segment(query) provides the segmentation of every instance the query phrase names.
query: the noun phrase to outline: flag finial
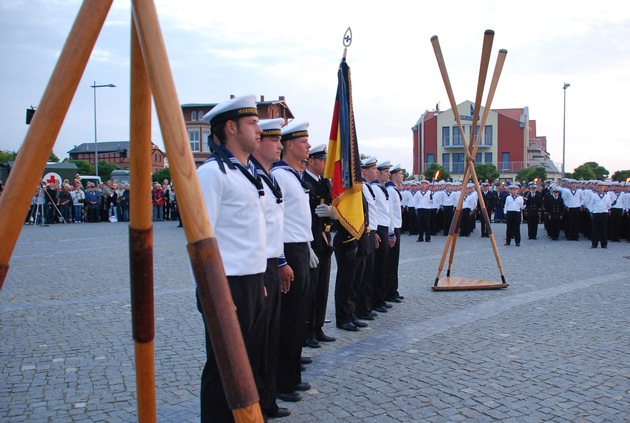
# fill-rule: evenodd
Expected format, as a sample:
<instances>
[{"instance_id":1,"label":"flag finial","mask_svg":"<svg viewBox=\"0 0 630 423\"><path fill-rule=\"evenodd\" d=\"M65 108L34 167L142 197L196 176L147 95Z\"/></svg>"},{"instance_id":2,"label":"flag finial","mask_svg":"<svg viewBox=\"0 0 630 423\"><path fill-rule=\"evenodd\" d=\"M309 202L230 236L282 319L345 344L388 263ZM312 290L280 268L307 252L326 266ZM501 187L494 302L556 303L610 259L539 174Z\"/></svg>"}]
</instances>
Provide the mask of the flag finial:
<instances>
[{"instance_id":1,"label":"flag finial","mask_svg":"<svg viewBox=\"0 0 630 423\"><path fill-rule=\"evenodd\" d=\"M348 27L348 28L344 34L343 39L344 51L343 55L343 59L347 58L346 57L347 48L351 45L352 41L352 32L350 27Z\"/></svg>"}]
</instances>

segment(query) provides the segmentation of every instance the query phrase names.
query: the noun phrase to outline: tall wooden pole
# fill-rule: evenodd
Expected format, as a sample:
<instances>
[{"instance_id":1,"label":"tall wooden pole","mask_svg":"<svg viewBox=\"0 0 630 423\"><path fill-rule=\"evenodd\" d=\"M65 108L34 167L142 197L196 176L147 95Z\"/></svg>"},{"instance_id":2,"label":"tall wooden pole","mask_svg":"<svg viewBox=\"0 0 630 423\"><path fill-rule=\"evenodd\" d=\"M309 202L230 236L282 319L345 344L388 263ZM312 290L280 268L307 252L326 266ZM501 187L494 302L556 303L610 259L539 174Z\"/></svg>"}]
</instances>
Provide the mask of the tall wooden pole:
<instances>
[{"instance_id":1,"label":"tall wooden pole","mask_svg":"<svg viewBox=\"0 0 630 423\"><path fill-rule=\"evenodd\" d=\"M176 190L182 221L188 242L188 249L206 325L211 338L228 403L237 422L262 422L262 416L258 400L258 396L251 369L218 248L205 209L184 123L154 3L149 0L132 0L132 9L142 51L165 145L171 165L171 175Z\"/></svg>"},{"instance_id":2,"label":"tall wooden pole","mask_svg":"<svg viewBox=\"0 0 630 423\"><path fill-rule=\"evenodd\" d=\"M85 1L82 5L65 44L38 108L31 122L30 127L17 157L15 165L10 174L0 200L0 238L2 242L0 246L0 290L8 271L10 258L16 243L31 201L81 78L113 0L101 1Z\"/></svg>"},{"instance_id":3,"label":"tall wooden pole","mask_svg":"<svg viewBox=\"0 0 630 423\"><path fill-rule=\"evenodd\" d=\"M153 238L151 188L152 174L151 170L152 154L151 125L151 92L135 24L132 18L131 25L130 118L130 205L129 246L130 268L130 282L132 313L132 331L134 340L138 418L139 422L156 422L156 414L154 352L154 311Z\"/></svg>"}]
</instances>

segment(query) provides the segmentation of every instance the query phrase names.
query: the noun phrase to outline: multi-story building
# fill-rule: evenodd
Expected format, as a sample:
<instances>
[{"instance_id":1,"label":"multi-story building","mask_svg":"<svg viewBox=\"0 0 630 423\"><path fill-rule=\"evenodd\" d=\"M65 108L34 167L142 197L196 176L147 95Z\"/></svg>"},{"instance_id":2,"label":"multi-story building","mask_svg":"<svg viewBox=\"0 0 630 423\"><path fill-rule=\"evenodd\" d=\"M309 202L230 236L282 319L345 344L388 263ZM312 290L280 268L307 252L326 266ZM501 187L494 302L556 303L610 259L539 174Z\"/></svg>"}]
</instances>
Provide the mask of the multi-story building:
<instances>
[{"instance_id":1,"label":"multi-story building","mask_svg":"<svg viewBox=\"0 0 630 423\"><path fill-rule=\"evenodd\" d=\"M88 162L91 166L95 166L95 156L98 156L98 162L102 161L117 164L122 169L129 168L129 159L128 154L130 143L129 141L111 141L103 142L99 141L98 143L84 143L74 148L68 152L70 160L83 160ZM156 144L152 144L152 149L151 172L153 173L165 167L165 154Z\"/></svg>"},{"instance_id":2,"label":"multi-story building","mask_svg":"<svg viewBox=\"0 0 630 423\"><path fill-rule=\"evenodd\" d=\"M536 135L536 120L530 120L528 107L512 109L490 109L475 158L475 164L490 163L496 166L502 181L513 181L516 174L525 168L544 166L550 179L560 177L559 166L552 162L546 148L546 137ZM454 113L451 109L444 111L426 111L412 128L414 141L413 148L414 157L413 174L418 175L423 173L425 169L433 163L441 164L455 179L462 179L465 167L465 155L462 135L456 122ZM457 105L457 112L461 120L467 143L470 144L473 125L473 115L474 105L470 100ZM479 121L476 127L475 137L479 132L479 124L484 111L482 106Z\"/></svg>"},{"instance_id":3,"label":"multi-story building","mask_svg":"<svg viewBox=\"0 0 630 423\"><path fill-rule=\"evenodd\" d=\"M210 154L208 142L208 138L210 134L210 125L202 120L203 116L219 103L194 103L181 105L189 141L194 160L197 167L201 165L207 159ZM287 105L284 96L280 96L277 100L266 101L263 95L257 103L257 106L260 119L267 119L284 118L286 123L290 122L294 117ZM230 98L236 97L231 94Z\"/></svg>"}]
</instances>

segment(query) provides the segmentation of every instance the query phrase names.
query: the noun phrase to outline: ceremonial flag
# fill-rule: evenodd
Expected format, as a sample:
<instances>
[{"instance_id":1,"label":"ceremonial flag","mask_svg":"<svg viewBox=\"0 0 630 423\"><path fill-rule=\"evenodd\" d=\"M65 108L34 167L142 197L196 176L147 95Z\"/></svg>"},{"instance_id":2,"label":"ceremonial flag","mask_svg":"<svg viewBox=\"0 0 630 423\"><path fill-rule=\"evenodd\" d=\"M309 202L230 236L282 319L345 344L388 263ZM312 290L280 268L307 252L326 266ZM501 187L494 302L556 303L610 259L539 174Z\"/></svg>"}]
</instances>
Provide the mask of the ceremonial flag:
<instances>
[{"instance_id":1,"label":"ceremonial flag","mask_svg":"<svg viewBox=\"0 0 630 423\"><path fill-rule=\"evenodd\" d=\"M352 96L350 76L350 69L344 57L341 62L338 72L338 85L335 102L324 177L331 179L333 200L332 204L336 211L336 215L341 225L358 240L364 232L365 227L362 194L363 187L355 125L352 102Z\"/></svg>"}]
</instances>

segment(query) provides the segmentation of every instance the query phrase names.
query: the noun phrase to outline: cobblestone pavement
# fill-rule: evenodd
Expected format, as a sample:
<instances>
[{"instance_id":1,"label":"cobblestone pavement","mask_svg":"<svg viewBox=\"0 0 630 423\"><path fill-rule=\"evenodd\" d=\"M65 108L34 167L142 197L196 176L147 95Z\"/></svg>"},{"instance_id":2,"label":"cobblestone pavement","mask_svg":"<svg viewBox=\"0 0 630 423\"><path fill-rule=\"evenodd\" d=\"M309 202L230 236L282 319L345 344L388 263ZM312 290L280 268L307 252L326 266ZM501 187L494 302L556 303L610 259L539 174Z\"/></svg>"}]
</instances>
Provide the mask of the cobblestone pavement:
<instances>
[{"instance_id":1,"label":"cobblestone pavement","mask_svg":"<svg viewBox=\"0 0 630 423\"><path fill-rule=\"evenodd\" d=\"M315 360L302 375L313 387L300 403L280 404L293 410L291 416L279 421L288 422L629 422L630 400L630 243L610 243L608 250L590 250L588 242L547 241L540 228L539 240L523 240L521 247L503 247L504 225L496 224L497 241L508 289L486 291L432 292L446 237L434 236L431 243L415 243L415 237L402 235L400 290L405 299L357 333L342 332L329 323L324 329L338 340L303 352ZM0 293L0 422L131 422L137 420L133 347L131 332L127 225L103 223L78 225L24 226L13 255L7 279ZM175 222L159 222L154 226L155 254L155 356L158 420L162 422L197 422L199 381L205 355L202 321L196 309L183 231ZM500 281L500 274L489 239L481 238L477 229L469 238L458 239L451 275ZM327 313L335 320L331 296ZM334 289L334 265L330 293Z\"/></svg>"}]
</instances>

